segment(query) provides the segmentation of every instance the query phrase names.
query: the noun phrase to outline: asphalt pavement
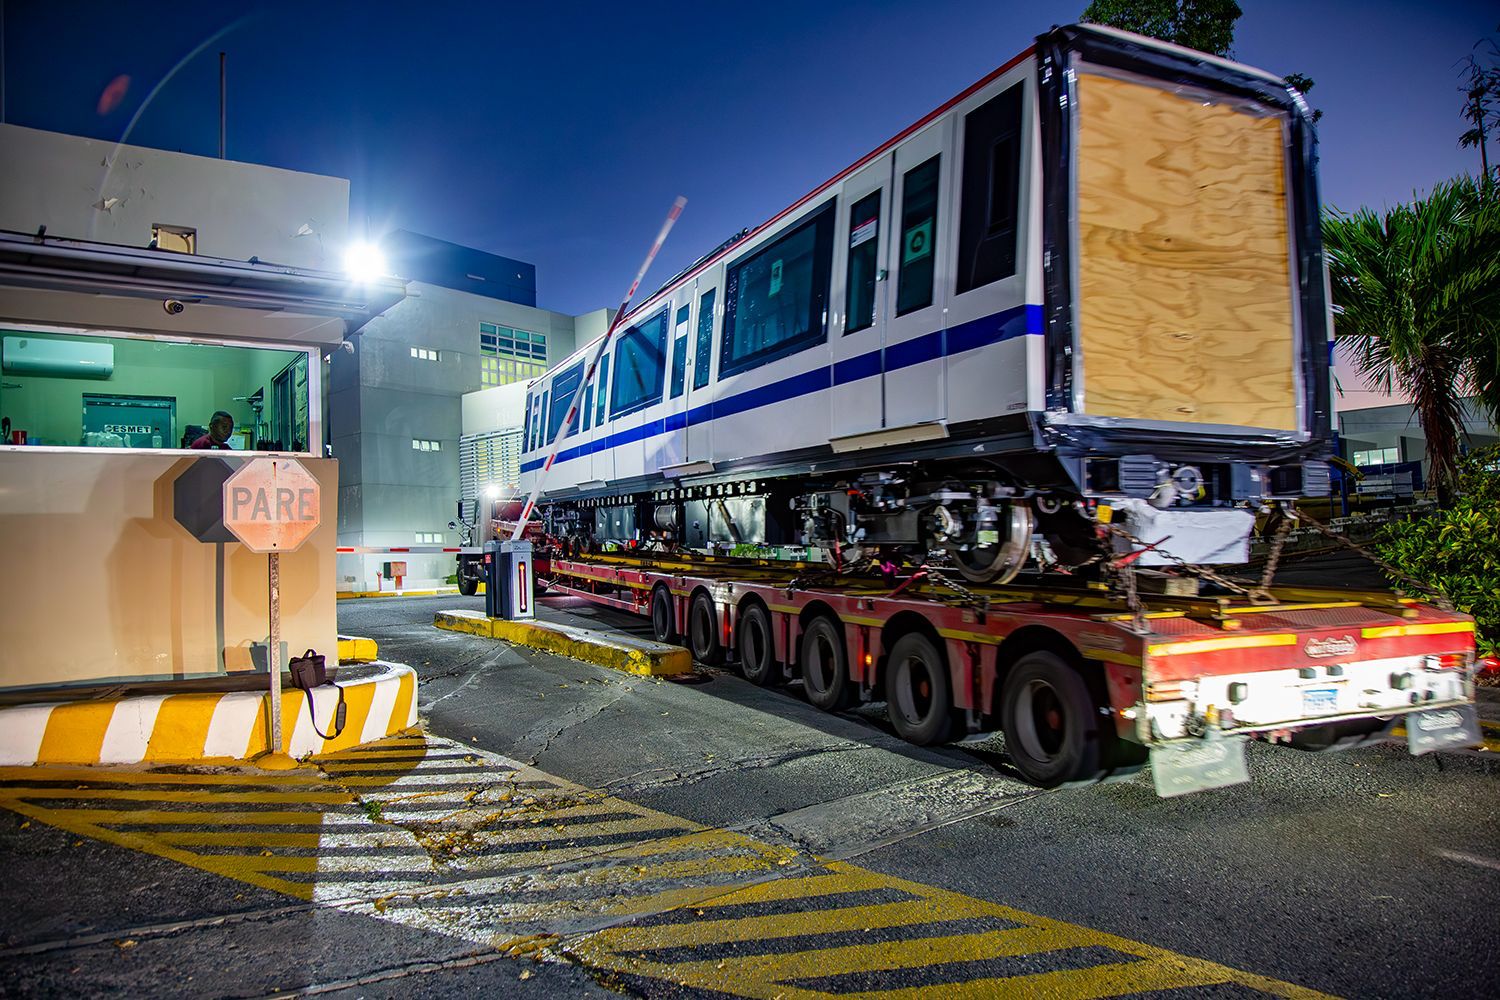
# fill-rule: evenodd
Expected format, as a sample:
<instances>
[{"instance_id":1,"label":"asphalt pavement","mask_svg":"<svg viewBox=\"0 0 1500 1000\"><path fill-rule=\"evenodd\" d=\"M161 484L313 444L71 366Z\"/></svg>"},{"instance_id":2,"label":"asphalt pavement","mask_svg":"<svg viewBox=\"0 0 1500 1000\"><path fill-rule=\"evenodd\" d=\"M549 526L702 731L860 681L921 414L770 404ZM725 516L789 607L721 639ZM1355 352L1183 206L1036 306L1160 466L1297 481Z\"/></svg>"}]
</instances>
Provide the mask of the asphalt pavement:
<instances>
[{"instance_id":1,"label":"asphalt pavement","mask_svg":"<svg viewBox=\"0 0 1500 1000\"><path fill-rule=\"evenodd\" d=\"M1395 743L1325 756L1255 745L1249 785L1167 800L1156 798L1147 777L1041 792L1018 779L998 738L920 750L894 736L879 705L830 716L805 703L797 687L757 689L725 669L700 669L688 680L641 678L431 627L435 609L482 606L482 600L447 597L343 601L339 630L377 639L382 657L417 668L426 737L394 742L276 780L189 768L100 779L70 773L1 775L0 992L24 995L113 992L159 995L512 996L1106 996L1400 995L1495 996L1500 964L1496 896L1500 889L1500 771L1486 752L1412 758ZM545 613L645 634L645 622L555 597Z\"/></svg>"}]
</instances>

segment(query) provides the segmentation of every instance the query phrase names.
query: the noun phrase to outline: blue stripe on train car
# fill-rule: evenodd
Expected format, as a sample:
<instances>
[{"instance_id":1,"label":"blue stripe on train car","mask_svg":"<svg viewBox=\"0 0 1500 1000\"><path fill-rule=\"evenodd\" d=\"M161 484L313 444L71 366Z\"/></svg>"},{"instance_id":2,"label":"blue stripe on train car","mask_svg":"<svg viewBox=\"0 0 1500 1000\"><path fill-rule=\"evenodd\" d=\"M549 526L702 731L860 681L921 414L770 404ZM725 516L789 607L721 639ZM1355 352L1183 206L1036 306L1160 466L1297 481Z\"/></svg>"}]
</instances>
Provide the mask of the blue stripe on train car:
<instances>
[{"instance_id":1,"label":"blue stripe on train car","mask_svg":"<svg viewBox=\"0 0 1500 1000\"><path fill-rule=\"evenodd\" d=\"M1042 306L1026 304L898 344L884 352L884 368L881 351L875 351L800 374L772 384L734 394L697 407L612 434L607 437L559 451L556 463L560 463L688 427L821 391L889 371L898 370L946 356L951 356L1027 335L1043 333ZM543 459L524 462L520 471L529 472L541 468Z\"/></svg>"}]
</instances>

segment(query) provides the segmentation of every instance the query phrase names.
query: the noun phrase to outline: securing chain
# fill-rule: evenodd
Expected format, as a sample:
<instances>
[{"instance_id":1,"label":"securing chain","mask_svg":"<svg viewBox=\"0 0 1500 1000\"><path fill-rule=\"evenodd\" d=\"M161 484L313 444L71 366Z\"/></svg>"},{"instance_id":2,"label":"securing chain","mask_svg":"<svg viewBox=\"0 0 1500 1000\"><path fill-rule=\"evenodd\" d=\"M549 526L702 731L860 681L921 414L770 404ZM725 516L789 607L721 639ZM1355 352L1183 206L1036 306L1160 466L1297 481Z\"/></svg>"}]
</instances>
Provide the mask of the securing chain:
<instances>
[{"instance_id":1,"label":"securing chain","mask_svg":"<svg viewBox=\"0 0 1500 1000\"><path fill-rule=\"evenodd\" d=\"M1250 599L1258 603L1277 603L1270 589L1285 543L1290 533L1291 526L1295 518L1295 514L1284 518L1277 524L1260 581L1251 591Z\"/></svg>"},{"instance_id":2,"label":"securing chain","mask_svg":"<svg viewBox=\"0 0 1500 1000\"><path fill-rule=\"evenodd\" d=\"M1376 553L1338 533L1306 513L1299 512L1295 515L1298 520L1304 521L1322 535L1353 551L1373 563L1389 577L1418 591L1432 596L1435 602L1443 611L1454 611L1454 606L1450 597L1438 586L1424 582L1406 574L1386 561Z\"/></svg>"}]
</instances>

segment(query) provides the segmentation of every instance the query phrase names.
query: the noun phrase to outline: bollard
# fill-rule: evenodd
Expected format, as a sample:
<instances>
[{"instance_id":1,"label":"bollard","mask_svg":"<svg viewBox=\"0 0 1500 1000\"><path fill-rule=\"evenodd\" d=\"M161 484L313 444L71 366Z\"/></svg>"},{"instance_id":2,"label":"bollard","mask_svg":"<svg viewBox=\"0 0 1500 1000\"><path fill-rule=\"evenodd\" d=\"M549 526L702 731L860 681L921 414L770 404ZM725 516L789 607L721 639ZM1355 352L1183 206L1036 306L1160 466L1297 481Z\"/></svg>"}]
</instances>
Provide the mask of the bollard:
<instances>
[{"instance_id":1,"label":"bollard","mask_svg":"<svg viewBox=\"0 0 1500 1000\"><path fill-rule=\"evenodd\" d=\"M527 620L535 618L533 598L532 544L528 541L491 541L484 544L484 562L486 586L486 613L488 617L509 620Z\"/></svg>"}]
</instances>

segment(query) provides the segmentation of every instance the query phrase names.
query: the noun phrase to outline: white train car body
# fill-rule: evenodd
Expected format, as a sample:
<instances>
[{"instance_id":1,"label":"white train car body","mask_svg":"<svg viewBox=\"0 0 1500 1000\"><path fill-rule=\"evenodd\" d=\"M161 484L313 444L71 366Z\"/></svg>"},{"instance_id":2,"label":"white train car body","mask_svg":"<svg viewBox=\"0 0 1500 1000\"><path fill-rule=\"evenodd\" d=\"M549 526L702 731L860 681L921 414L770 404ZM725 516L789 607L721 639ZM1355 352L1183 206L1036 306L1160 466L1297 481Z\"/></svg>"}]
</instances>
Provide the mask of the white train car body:
<instances>
[{"instance_id":1,"label":"white train car body","mask_svg":"<svg viewBox=\"0 0 1500 1000\"><path fill-rule=\"evenodd\" d=\"M1269 74L1119 32L1078 26L1056 31L760 226L704 258L633 309L613 339L543 485L546 504L572 512L569 531L622 539L659 531L687 543L740 535L733 525L687 532L727 495L736 498L746 541L936 544L989 557L1010 539L1009 563L1037 525L1061 547L1110 497L1135 527L1173 533L1178 557L1209 563L1237 554L1248 528L1246 509L1268 497L1316 490L1328 447L1327 307L1317 220L1313 135L1299 96ZM584 347L530 387L521 487L530 490L597 342ZM578 513L615 508L625 513L610 531L604 517ZM790 496L797 524L775 529ZM816 492L841 484L849 501ZM650 503L678 506L651 518Z\"/></svg>"}]
</instances>

